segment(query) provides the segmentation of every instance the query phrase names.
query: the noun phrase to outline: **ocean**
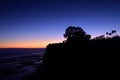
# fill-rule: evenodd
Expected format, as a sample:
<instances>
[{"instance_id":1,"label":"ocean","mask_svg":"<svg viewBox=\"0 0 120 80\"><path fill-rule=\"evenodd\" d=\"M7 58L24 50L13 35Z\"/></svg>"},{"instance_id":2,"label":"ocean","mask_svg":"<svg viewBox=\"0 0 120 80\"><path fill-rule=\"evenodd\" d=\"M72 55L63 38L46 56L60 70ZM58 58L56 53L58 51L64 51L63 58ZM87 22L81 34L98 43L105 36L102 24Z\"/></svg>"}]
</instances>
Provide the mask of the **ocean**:
<instances>
[{"instance_id":1,"label":"ocean","mask_svg":"<svg viewBox=\"0 0 120 80\"><path fill-rule=\"evenodd\" d=\"M10 57L15 56L29 55L39 53L39 54L43 54L45 52L45 48L2 48L4 49L0 49L0 58Z\"/></svg>"},{"instance_id":2,"label":"ocean","mask_svg":"<svg viewBox=\"0 0 120 80\"><path fill-rule=\"evenodd\" d=\"M7 49L3 48L5 49L0 49L0 80L21 80L25 77L30 75L34 73L38 66L42 63L42 59L44 55L45 51L45 49L43 48L5 48Z\"/></svg>"}]
</instances>

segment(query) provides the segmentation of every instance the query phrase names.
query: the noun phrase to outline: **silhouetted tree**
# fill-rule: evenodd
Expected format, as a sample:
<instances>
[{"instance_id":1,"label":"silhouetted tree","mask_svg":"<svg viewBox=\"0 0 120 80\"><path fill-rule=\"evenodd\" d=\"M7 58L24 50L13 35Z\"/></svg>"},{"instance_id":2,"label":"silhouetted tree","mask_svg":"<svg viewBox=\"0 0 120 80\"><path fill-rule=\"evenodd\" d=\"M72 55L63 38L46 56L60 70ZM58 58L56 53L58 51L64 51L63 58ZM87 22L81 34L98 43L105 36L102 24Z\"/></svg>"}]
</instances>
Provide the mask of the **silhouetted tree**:
<instances>
[{"instance_id":1,"label":"silhouetted tree","mask_svg":"<svg viewBox=\"0 0 120 80\"><path fill-rule=\"evenodd\" d=\"M81 27L69 26L66 30L64 36L64 38L67 38L67 42L77 42L81 40L89 40L91 37L91 35L88 35Z\"/></svg>"},{"instance_id":2,"label":"silhouetted tree","mask_svg":"<svg viewBox=\"0 0 120 80\"><path fill-rule=\"evenodd\" d=\"M108 38L109 37L109 33L107 31L106 33L106 37L104 38Z\"/></svg>"},{"instance_id":3,"label":"silhouetted tree","mask_svg":"<svg viewBox=\"0 0 120 80\"><path fill-rule=\"evenodd\" d=\"M114 37L116 33L116 30L112 30L111 33Z\"/></svg>"},{"instance_id":4,"label":"silhouetted tree","mask_svg":"<svg viewBox=\"0 0 120 80\"><path fill-rule=\"evenodd\" d=\"M116 32L116 30L112 30L109 34L109 32L106 32L107 38L110 38L115 36Z\"/></svg>"},{"instance_id":5,"label":"silhouetted tree","mask_svg":"<svg viewBox=\"0 0 120 80\"><path fill-rule=\"evenodd\" d=\"M106 32L106 36L107 35L110 33Z\"/></svg>"},{"instance_id":6,"label":"silhouetted tree","mask_svg":"<svg viewBox=\"0 0 120 80\"><path fill-rule=\"evenodd\" d=\"M116 30L112 30L111 32L112 34L116 33Z\"/></svg>"},{"instance_id":7,"label":"silhouetted tree","mask_svg":"<svg viewBox=\"0 0 120 80\"><path fill-rule=\"evenodd\" d=\"M113 35L111 34L113 33L109 33L109 36Z\"/></svg>"}]
</instances>

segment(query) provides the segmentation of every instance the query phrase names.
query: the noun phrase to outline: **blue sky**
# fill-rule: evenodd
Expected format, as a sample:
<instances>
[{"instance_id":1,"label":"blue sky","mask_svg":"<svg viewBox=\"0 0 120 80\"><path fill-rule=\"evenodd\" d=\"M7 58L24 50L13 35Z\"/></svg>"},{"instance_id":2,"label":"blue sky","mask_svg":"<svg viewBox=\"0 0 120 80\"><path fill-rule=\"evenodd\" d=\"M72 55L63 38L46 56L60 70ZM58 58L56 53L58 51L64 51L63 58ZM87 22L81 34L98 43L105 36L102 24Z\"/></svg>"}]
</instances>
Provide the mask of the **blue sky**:
<instances>
[{"instance_id":1,"label":"blue sky","mask_svg":"<svg viewBox=\"0 0 120 80\"><path fill-rule=\"evenodd\" d=\"M120 31L120 4L119 6L120 2L119 0L0 0L0 47L41 47L45 46L50 43L62 42L64 40L63 35L65 31L66 28L71 25L73 26L77 26L81 27L88 33L92 35L92 37L97 36L104 34L108 31L109 32L114 29L118 31L116 32L119 33ZM25 45L20 45L20 44L24 44Z\"/></svg>"}]
</instances>

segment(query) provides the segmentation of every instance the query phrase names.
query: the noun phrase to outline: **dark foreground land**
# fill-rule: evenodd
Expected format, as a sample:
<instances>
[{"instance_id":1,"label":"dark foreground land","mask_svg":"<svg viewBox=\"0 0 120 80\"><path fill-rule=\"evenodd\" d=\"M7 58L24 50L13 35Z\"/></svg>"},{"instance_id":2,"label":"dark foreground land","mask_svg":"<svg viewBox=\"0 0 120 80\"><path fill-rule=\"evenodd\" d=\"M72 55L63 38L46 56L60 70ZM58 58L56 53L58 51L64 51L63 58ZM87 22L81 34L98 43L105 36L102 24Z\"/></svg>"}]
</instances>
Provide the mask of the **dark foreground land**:
<instances>
[{"instance_id":1,"label":"dark foreground land","mask_svg":"<svg viewBox=\"0 0 120 80\"><path fill-rule=\"evenodd\" d=\"M34 78L28 79L31 80L31 79L38 80L66 80L70 79L75 80L83 79L92 79L96 77L98 77L95 79L107 79L113 77L113 75L115 75L117 76L120 70L120 65L119 67L120 61L119 54L120 52L119 47L120 49L120 44L118 39L109 39L107 40L95 40L81 41L80 43L74 44L66 43L50 44L48 45L46 50L44 59L43 60L42 66L39 67L34 75L32 77ZM114 78L116 78L115 76Z\"/></svg>"}]
</instances>

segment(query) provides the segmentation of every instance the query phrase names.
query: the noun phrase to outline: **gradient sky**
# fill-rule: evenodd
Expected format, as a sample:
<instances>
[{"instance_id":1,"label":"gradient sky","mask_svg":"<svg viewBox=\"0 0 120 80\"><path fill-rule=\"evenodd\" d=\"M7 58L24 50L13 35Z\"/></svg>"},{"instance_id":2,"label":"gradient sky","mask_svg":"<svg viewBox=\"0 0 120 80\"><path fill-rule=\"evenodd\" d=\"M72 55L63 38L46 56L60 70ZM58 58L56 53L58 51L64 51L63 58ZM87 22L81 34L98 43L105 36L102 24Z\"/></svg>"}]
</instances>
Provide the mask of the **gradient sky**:
<instances>
[{"instance_id":1,"label":"gradient sky","mask_svg":"<svg viewBox=\"0 0 120 80\"><path fill-rule=\"evenodd\" d=\"M92 35L92 37L99 36L97 35L105 34L108 30L108 32L114 29L118 31L116 32L119 33L120 31L120 1L118 0L0 0L0 48L17 47L21 47L25 48L30 47L46 47L47 44L52 43L62 42L64 39L63 35L65 31L66 28L71 25L76 26L82 27L87 33Z\"/></svg>"}]
</instances>

